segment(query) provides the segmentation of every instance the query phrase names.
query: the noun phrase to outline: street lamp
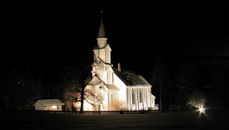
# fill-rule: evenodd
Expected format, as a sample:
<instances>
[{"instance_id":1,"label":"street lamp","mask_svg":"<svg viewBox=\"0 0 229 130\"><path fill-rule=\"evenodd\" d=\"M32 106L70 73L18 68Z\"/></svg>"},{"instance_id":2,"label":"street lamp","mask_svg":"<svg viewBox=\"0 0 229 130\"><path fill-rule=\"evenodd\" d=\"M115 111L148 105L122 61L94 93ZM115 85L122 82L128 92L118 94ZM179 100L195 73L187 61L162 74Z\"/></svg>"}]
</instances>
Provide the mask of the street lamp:
<instances>
[{"instance_id":1,"label":"street lamp","mask_svg":"<svg viewBox=\"0 0 229 130\"><path fill-rule=\"evenodd\" d=\"M201 113L199 114L204 113L205 113L205 108L201 106L201 107L198 108L198 111Z\"/></svg>"}]
</instances>

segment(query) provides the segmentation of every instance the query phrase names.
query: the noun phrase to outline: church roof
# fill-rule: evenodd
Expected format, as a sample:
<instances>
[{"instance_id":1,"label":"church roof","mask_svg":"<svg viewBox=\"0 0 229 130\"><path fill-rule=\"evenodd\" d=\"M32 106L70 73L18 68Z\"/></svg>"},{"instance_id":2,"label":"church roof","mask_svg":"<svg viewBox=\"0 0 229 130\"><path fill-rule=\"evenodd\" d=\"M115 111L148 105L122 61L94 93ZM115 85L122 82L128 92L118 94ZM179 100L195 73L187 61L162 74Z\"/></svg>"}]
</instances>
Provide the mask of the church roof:
<instances>
[{"instance_id":1,"label":"church roof","mask_svg":"<svg viewBox=\"0 0 229 130\"><path fill-rule=\"evenodd\" d=\"M105 30L102 17L101 15L101 19L100 24L98 37L101 38L105 38Z\"/></svg>"},{"instance_id":2,"label":"church roof","mask_svg":"<svg viewBox=\"0 0 229 130\"><path fill-rule=\"evenodd\" d=\"M147 85L151 85L140 75L138 75L132 72L122 72L118 71L118 69L113 67L114 73L128 86L132 86Z\"/></svg>"},{"instance_id":3,"label":"church roof","mask_svg":"<svg viewBox=\"0 0 229 130\"><path fill-rule=\"evenodd\" d=\"M96 60L100 60L96 62L102 61L101 62L107 65L111 65L112 67L112 64L110 63L108 63L104 61L99 57L97 57Z\"/></svg>"},{"instance_id":4,"label":"church roof","mask_svg":"<svg viewBox=\"0 0 229 130\"><path fill-rule=\"evenodd\" d=\"M119 88L114 84L106 84L103 80L99 78L100 77L96 75L92 78L91 82L87 85L93 85L91 86L98 84L99 83L101 83L109 89L114 90L119 90ZM99 79L98 80L97 84L96 81L95 83L91 83L94 82L92 80L95 78Z\"/></svg>"},{"instance_id":5,"label":"church roof","mask_svg":"<svg viewBox=\"0 0 229 130\"><path fill-rule=\"evenodd\" d=\"M93 49L93 50L98 49L104 49L105 48L110 44L106 44L106 45L100 48L101 47L95 46Z\"/></svg>"},{"instance_id":6,"label":"church roof","mask_svg":"<svg viewBox=\"0 0 229 130\"><path fill-rule=\"evenodd\" d=\"M119 90L119 89L116 85L112 84L106 84L105 86L109 89L115 90Z\"/></svg>"}]
</instances>

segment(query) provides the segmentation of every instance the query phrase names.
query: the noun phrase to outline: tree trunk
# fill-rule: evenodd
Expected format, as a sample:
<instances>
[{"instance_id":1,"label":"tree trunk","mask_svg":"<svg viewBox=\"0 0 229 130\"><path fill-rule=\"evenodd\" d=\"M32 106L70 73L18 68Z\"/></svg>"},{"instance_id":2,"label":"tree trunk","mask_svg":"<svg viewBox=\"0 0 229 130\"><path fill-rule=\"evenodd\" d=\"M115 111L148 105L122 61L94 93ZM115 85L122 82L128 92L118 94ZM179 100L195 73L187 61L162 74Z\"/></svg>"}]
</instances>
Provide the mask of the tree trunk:
<instances>
[{"instance_id":1,"label":"tree trunk","mask_svg":"<svg viewBox=\"0 0 229 130\"><path fill-rule=\"evenodd\" d=\"M84 102L84 88L82 88L81 95L81 101L80 114L83 114Z\"/></svg>"}]
</instances>

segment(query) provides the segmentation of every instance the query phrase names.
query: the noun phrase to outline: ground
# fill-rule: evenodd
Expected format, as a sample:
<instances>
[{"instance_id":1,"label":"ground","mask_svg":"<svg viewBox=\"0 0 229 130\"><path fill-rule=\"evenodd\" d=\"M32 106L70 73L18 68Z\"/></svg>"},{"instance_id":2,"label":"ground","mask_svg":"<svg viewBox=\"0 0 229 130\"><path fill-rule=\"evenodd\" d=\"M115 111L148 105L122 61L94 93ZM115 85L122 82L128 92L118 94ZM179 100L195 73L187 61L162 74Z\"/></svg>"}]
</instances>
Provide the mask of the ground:
<instances>
[{"instance_id":1,"label":"ground","mask_svg":"<svg viewBox=\"0 0 229 130\"><path fill-rule=\"evenodd\" d=\"M79 130L80 129L86 130L97 129L123 129L127 130L128 129L132 130L137 129L172 129L176 130L182 129L180 130L186 129L190 130L197 129L217 129L221 130L225 129L229 129L229 124L226 122L225 117L229 112L227 111L207 111L207 114L203 115L199 115L198 113L194 112L169 112L163 113L141 114L88 114L82 115L69 113L67 114L59 114L37 113L7 113L9 114L4 113L0 114L0 118L1 128L3 127L6 129L31 129L35 130L48 129L53 129L57 130L59 129L64 130L75 129Z\"/></svg>"}]
</instances>

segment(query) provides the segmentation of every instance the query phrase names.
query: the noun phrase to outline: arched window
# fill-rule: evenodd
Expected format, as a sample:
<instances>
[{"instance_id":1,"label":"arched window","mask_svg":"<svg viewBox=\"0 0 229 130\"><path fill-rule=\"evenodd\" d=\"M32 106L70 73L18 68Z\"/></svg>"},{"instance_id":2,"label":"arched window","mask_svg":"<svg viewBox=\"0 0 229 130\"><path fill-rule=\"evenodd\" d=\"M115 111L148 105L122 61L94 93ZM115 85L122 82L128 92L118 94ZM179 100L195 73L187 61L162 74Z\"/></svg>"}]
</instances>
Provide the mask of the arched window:
<instances>
[{"instance_id":1,"label":"arched window","mask_svg":"<svg viewBox=\"0 0 229 130\"><path fill-rule=\"evenodd\" d=\"M135 104L136 100L135 102L135 93L133 91L132 96L132 104Z\"/></svg>"},{"instance_id":2,"label":"arched window","mask_svg":"<svg viewBox=\"0 0 229 130\"><path fill-rule=\"evenodd\" d=\"M113 94L111 94L111 105L113 102Z\"/></svg>"},{"instance_id":3,"label":"arched window","mask_svg":"<svg viewBox=\"0 0 229 130\"><path fill-rule=\"evenodd\" d=\"M143 103L143 96L141 91L140 94L140 103Z\"/></svg>"}]
</instances>

